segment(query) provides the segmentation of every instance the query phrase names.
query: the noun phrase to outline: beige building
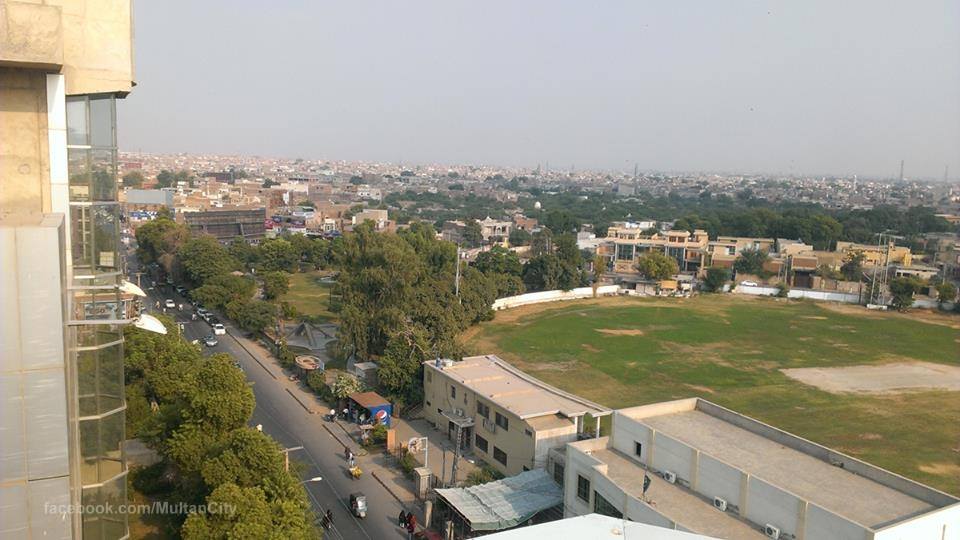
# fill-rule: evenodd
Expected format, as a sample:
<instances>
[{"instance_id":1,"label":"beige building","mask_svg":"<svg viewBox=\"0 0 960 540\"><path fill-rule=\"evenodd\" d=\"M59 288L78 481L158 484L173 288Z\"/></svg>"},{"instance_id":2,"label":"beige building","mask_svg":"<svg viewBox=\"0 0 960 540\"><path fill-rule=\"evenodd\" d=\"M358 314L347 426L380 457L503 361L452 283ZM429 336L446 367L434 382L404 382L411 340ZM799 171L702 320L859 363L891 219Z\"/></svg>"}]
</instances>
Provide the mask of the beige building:
<instances>
[{"instance_id":1,"label":"beige building","mask_svg":"<svg viewBox=\"0 0 960 540\"><path fill-rule=\"evenodd\" d=\"M681 230L664 232L643 229L632 223L616 223L608 229L606 238L598 246L598 253L608 261L608 266L615 274L638 275L636 265L641 256L649 252L658 252L671 257L677 261L680 270L696 272L704 266L709 240L707 232L702 230L691 232Z\"/></svg>"},{"instance_id":2,"label":"beige building","mask_svg":"<svg viewBox=\"0 0 960 540\"><path fill-rule=\"evenodd\" d=\"M460 445L464 452L470 452L505 475L512 475L535 468L544 468L549 450L584 437L598 435L584 433L584 420L587 415L595 419L611 414L610 410L599 405L552 387L522 372L495 355L467 357L460 361L443 360L424 362L424 417Z\"/></svg>"},{"instance_id":3,"label":"beige building","mask_svg":"<svg viewBox=\"0 0 960 540\"><path fill-rule=\"evenodd\" d=\"M565 517L597 513L627 520L721 538L817 540L821 539L880 540L960 538L960 499L708 402L694 398L614 410L609 437L574 442L551 453L552 474L563 479Z\"/></svg>"},{"instance_id":4,"label":"beige building","mask_svg":"<svg viewBox=\"0 0 960 540\"><path fill-rule=\"evenodd\" d=\"M127 538L127 518L119 506L126 503L127 470L123 450L125 412L122 327L132 321L120 291L123 266L120 249L120 208L117 198L117 157L115 101L133 88L131 4L129 0L0 1L0 262L0 400L0 535L4 538Z\"/></svg>"}]
</instances>

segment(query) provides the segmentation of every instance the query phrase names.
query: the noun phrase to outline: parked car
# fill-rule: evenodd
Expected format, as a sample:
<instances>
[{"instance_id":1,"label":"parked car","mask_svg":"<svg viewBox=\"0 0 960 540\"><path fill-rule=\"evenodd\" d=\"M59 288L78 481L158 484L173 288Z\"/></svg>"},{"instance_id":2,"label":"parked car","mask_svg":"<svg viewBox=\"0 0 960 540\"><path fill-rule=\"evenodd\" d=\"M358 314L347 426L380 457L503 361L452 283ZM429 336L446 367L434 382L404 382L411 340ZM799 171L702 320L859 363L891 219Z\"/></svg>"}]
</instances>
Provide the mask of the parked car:
<instances>
[{"instance_id":1,"label":"parked car","mask_svg":"<svg viewBox=\"0 0 960 540\"><path fill-rule=\"evenodd\" d=\"M217 346L219 342L213 334L206 336L203 340L204 344L208 347L212 347Z\"/></svg>"},{"instance_id":2,"label":"parked car","mask_svg":"<svg viewBox=\"0 0 960 540\"><path fill-rule=\"evenodd\" d=\"M196 312L199 316L205 320L210 316L210 312L204 308L202 307L197 307Z\"/></svg>"},{"instance_id":3,"label":"parked car","mask_svg":"<svg viewBox=\"0 0 960 540\"><path fill-rule=\"evenodd\" d=\"M175 289L177 293L181 295L182 296L186 296L187 290L182 286L177 286Z\"/></svg>"},{"instance_id":4,"label":"parked car","mask_svg":"<svg viewBox=\"0 0 960 540\"><path fill-rule=\"evenodd\" d=\"M753 281L748 280L740 281L740 285L745 286L758 286L758 283Z\"/></svg>"},{"instance_id":5,"label":"parked car","mask_svg":"<svg viewBox=\"0 0 960 540\"><path fill-rule=\"evenodd\" d=\"M218 323L212 323L211 326L215 335L225 335L226 331L224 326L222 323L216 322Z\"/></svg>"},{"instance_id":6,"label":"parked car","mask_svg":"<svg viewBox=\"0 0 960 540\"><path fill-rule=\"evenodd\" d=\"M176 308L176 304L174 300L172 299L166 299L164 304L166 308L172 309Z\"/></svg>"}]
</instances>

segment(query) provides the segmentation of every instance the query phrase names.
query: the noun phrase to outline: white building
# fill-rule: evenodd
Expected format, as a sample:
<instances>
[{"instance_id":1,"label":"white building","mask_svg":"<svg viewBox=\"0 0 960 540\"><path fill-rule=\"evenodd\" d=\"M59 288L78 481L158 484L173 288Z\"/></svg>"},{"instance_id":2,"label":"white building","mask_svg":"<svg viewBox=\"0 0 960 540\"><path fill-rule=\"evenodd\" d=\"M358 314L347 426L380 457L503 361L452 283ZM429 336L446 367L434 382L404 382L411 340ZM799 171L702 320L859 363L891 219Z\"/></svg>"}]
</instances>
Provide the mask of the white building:
<instances>
[{"instance_id":1,"label":"white building","mask_svg":"<svg viewBox=\"0 0 960 540\"><path fill-rule=\"evenodd\" d=\"M551 454L554 477L563 477L566 516L600 513L650 524L724 538L834 539L855 540L921 539L960 540L960 499L803 439L701 399L693 398L614 411L610 437L574 442ZM645 492L645 477L651 480Z\"/></svg>"}]
</instances>

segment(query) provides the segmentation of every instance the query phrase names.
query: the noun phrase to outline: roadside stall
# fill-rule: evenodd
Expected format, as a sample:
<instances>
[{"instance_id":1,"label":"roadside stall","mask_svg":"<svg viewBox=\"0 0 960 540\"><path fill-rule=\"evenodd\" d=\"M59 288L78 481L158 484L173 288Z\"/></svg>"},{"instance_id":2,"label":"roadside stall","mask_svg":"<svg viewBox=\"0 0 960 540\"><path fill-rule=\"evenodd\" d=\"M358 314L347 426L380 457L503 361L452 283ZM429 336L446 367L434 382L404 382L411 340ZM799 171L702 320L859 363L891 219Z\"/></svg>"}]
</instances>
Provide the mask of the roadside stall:
<instances>
[{"instance_id":1,"label":"roadside stall","mask_svg":"<svg viewBox=\"0 0 960 540\"><path fill-rule=\"evenodd\" d=\"M369 422L375 425L382 424L389 428L391 424L392 404L387 400L375 392L358 392L348 395L348 407L350 411L351 418L359 423Z\"/></svg>"}]
</instances>

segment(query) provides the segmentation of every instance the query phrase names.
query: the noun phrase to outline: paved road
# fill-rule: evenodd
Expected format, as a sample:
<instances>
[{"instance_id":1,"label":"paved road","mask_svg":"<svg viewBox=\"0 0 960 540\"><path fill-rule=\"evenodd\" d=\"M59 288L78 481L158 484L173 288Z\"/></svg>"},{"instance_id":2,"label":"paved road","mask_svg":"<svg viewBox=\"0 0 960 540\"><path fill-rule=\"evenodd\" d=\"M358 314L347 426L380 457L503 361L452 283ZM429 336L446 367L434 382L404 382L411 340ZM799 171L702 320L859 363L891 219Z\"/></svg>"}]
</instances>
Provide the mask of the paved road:
<instances>
[{"instance_id":1,"label":"paved road","mask_svg":"<svg viewBox=\"0 0 960 540\"><path fill-rule=\"evenodd\" d=\"M288 382L274 379L238 341L244 339L230 334L218 336L219 345L204 350L210 353L225 352L231 354L239 362L254 390L257 404L250 425L262 425L264 431L273 437L284 447L304 446L303 450L291 451L291 461L299 461L304 464L302 479L323 476L323 481L305 484L318 517L329 508L333 511L334 529L326 532L327 538L340 539L374 539L405 538L406 534L395 524L402 505L376 480L366 473L358 480L351 479L346 469L342 445L323 428L324 421L320 415L311 415L285 390ZM203 320L189 321L188 302L170 291L166 296L151 289L149 299L144 299L152 312L155 301L170 298L184 303L184 314L175 313L184 324L184 333L187 340L199 339L211 333L210 327ZM349 509L349 493L360 490L367 496L369 511L365 520L355 519ZM363 469L363 457L359 463Z\"/></svg>"}]
</instances>

